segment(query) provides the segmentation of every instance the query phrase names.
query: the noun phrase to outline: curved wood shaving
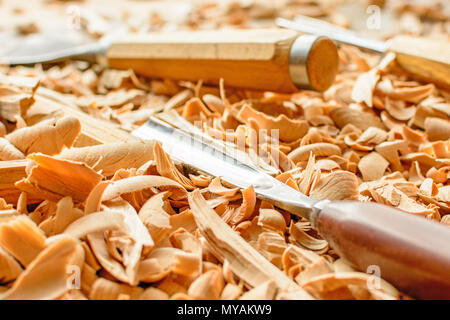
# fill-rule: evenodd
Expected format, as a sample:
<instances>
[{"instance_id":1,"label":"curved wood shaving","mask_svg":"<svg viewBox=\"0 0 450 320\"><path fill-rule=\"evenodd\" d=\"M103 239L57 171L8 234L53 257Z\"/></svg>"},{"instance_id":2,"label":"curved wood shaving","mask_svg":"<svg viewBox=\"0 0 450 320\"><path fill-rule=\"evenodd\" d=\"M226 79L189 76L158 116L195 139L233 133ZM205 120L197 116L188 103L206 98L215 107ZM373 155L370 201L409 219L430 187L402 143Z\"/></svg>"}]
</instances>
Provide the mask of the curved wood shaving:
<instances>
[{"instance_id":1,"label":"curved wood shaving","mask_svg":"<svg viewBox=\"0 0 450 320\"><path fill-rule=\"evenodd\" d=\"M85 214L89 214L95 212L100 211L102 197L104 192L110 183L110 181L101 181L93 188L86 199L85 204L85 208L84 212Z\"/></svg>"},{"instance_id":2,"label":"curved wood shaving","mask_svg":"<svg viewBox=\"0 0 450 320\"><path fill-rule=\"evenodd\" d=\"M241 120L247 123L250 119L254 119L258 124L259 129L264 129L269 131L273 129L279 129L279 137L282 141L289 142L296 140L303 137L307 132L309 128L308 123L304 120L292 120L286 117L286 115L282 114L275 118L269 116L252 108L250 105L247 104L242 107L237 116Z\"/></svg>"},{"instance_id":3,"label":"curved wood shaving","mask_svg":"<svg viewBox=\"0 0 450 320\"><path fill-rule=\"evenodd\" d=\"M19 129L4 137L18 149L25 154L37 152L50 155L60 154L64 147L70 148L81 131L81 123L77 118L69 116L68 117L64 117L52 123L51 122L39 123L33 126Z\"/></svg>"},{"instance_id":4,"label":"curved wood shaving","mask_svg":"<svg viewBox=\"0 0 450 320\"><path fill-rule=\"evenodd\" d=\"M401 100L410 102L417 103L429 96L433 91L435 87L433 84L429 84L421 86L411 87L407 87L395 88L390 84L384 86L378 86L378 89L384 94L390 98L396 100Z\"/></svg>"},{"instance_id":5,"label":"curved wood shaving","mask_svg":"<svg viewBox=\"0 0 450 320\"><path fill-rule=\"evenodd\" d=\"M187 191L177 182L172 180L165 177L157 176L135 176L112 182L106 189L102 197L102 201L110 200L120 196L124 193L134 192L150 188L155 187L163 189L169 189L174 199L180 199L185 197Z\"/></svg>"},{"instance_id":6,"label":"curved wood shaving","mask_svg":"<svg viewBox=\"0 0 450 320\"><path fill-rule=\"evenodd\" d=\"M72 238L68 237L62 237L51 242L47 248L41 252L18 278L14 283L11 289L0 295L0 299L5 300L53 299L59 297L69 290L67 283L67 278L72 274L72 268L76 267L81 268L84 258L84 251L80 243Z\"/></svg>"},{"instance_id":7,"label":"curved wood shaving","mask_svg":"<svg viewBox=\"0 0 450 320\"><path fill-rule=\"evenodd\" d=\"M150 282L155 282L161 280L167 276L173 269L175 262L175 252L182 251L174 248L155 248L146 259L141 262L139 266L138 277L139 281Z\"/></svg>"},{"instance_id":8,"label":"curved wood shaving","mask_svg":"<svg viewBox=\"0 0 450 320\"><path fill-rule=\"evenodd\" d=\"M317 239L311 236L304 232L298 224L292 222L289 228L290 237L294 242L294 243L299 245L305 248L313 251L319 254L324 253L328 250L328 245L327 241L323 240Z\"/></svg>"},{"instance_id":9,"label":"curved wood shaving","mask_svg":"<svg viewBox=\"0 0 450 320\"><path fill-rule=\"evenodd\" d=\"M445 113L438 110L434 109L430 106L426 106L422 104L420 104L417 108L416 112L412 120L411 119L412 124L423 129L425 128L424 123L425 125L425 120L430 117L442 118L443 119L450 120L449 116L445 114Z\"/></svg>"},{"instance_id":10,"label":"curved wood shaving","mask_svg":"<svg viewBox=\"0 0 450 320\"><path fill-rule=\"evenodd\" d=\"M223 114L225 110L226 106L224 102L218 97L214 95L210 94L205 94L202 98L203 100L209 108L210 109L214 112L221 114Z\"/></svg>"},{"instance_id":11,"label":"curved wood shaving","mask_svg":"<svg viewBox=\"0 0 450 320\"><path fill-rule=\"evenodd\" d=\"M289 270L293 267L300 265L301 266L307 265L320 260L320 256L316 253L312 251L304 249L294 245L290 244L285 250L282 255L282 262L283 270L289 274Z\"/></svg>"},{"instance_id":12,"label":"curved wood shaving","mask_svg":"<svg viewBox=\"0 0 450 320\"><path fill-rule=\"evenodd\" d=\"M406 141L402 140L397 140L393 141L389 141L383 142L376 146L375 150L384 158L389 161L394 171L402 171L403 167L401 163L399 155L399 151L404 154L408 152L408 146Z\"/></svg>"},{"instance_id":13,"label":"curved wood shaving","mask_svg":"<svg viewBox=\"0 0 450 320\"><path fill-rule=\"evenodd\" d=\"M165 292L159 289L152 287L150 287L146 289L140 294L138 299L141 300L167 300L169 299L169 295Z\"/></svg>"},{"instance_id":14,"label":"curved wood shaving","mask_svg":"<svg viewBox=\"0 0 450 320\"><path fill-rule=\"evenodd\" d=\"M35 258L46 246L45 242L46 238L41 230L37 227L35 223L26 216L21 215L9 218L8 220L0 222L0 246L15 258L24 266L28 266Z\"/></svg>"},{"instance_id":15,"label":"curved wood shaving","mask_svg":"<svg viewBox=\"0 0 450 320\"><path fill-rule=\"evenodd\" d=\"M123 225L125 217L121 213L113 211L103 211L99 212L95 212L85 216L77 220L72 223L64 230L64 234L70 235L75 238L81 238L92 233L94 233L107 230L120 228Z\"/></svg>"},{"instance_id":16,"label":"curved wood shaving","mask_svg":"<svg viewBox=\"0 0 450 320\"><path fill-rule=\"evenodd\" d=\"M319 179L313 190L311 190L310 195L311 198L318 200L328 199L329 200L356 200L358 197L358 181L356 175L350 172L344 171L335 171L319 178Z\"/></svg>"},{"instance_id":17,"label":"curved wood shaving","mask_svg":"<svg viewBox=\"0 0 450 320\"><path fill-rule=\"evenodd\" d=\"M219 299L224 286L223 278L219 270L210 270L199 277L191 284L188 290L188 295L194 299L207 300L215 300Z\"/></svg>"},{"instance_id":18,"label":"curved wood shaving","mask_svg":"<svg viewBox=\"0 0 450 320\"><path fill-rule=\"evenodd\" d=\"M206 116L211 116L212 113L208 109L199 98L195 97L187 101L184 110L183 108L183 112L182 116L186 118L199 115L201 113L202 113Z\"/></svg>"},{"instance_id":19,"label":"curved wood shaving","mask_svg":"<svg viewBox=\"0 0 450 320\"><path fill-rule=\"evenodd\" d=\"M241 191L242 193L243 200L242 204L239 208L235 213L231 219L231 223L235 225L245 220L250 218L255 208L256 200L256 194L255 194L253 186L250 186L250 187Z\"/></svg>"},{"instance_id":20,"label":"curved wood shaving","mask_svg":"<svg viewBox=\"0 0 450 320\"><path fill-rule=\"evenodd\" d=\"M237 300L242 294L242 287L234 284L228 283L227 283L222 291L222 293L220 297L220 300Z\"/></svg>"},{"instance_id":21,"label":"curved wood shaving","mask_svg":"<svg viewBox=\"0 0 450 320\"><path fill-rule=\"evenodd\" d=\"M137 299L142 294L144 290L139 287L132 287L127 285L121 284L116 283L103 278L98 278L94 283L90 292L89 299L94 300L119 300L122 295L122 297L126 296L130 299Z\"/></svg>"},{"instance_id":22,"label":"curved wood shaving","mask_svg":"<svg viewBox=\"0 0 450 320\"><path fill-rule=\"evenodd\" d=\"M299 147L295 149L288 154L289 159L290 159L295 163L301 161L306 161L308 158L311 152L316 156L320 157L321 156L341 155L341 151L339 147L335 145L329 143L325 143L316 143Z\"/></svg>"},{"instance_id":23,"label":"curved wood shaving","mask_svg":"<svg viewBox=\"0 0 450 320\"><path fill-rule=\"evenodd\" d=\"M75 161L84 163L88 166L108 177L113 175L118 170L122 168L138 168L150 160L154 160L153 151L154 141L130 141L126 142L112 143L79 148L73 148L62 151L57 157L63 159Z\"/></svg>"},{"instance_id":24,"label":"curved wood shaving","mask_svg":"<svg viewBox=\"0 0 450 320\"><path fill-rule=\"evenodd\" d=\"M258 221L258 225L264 228L271 230L273 230L282 234L284 234L284 233L286 229L286 222L283 216L277 210L271 209L265 209L261 208L259 211Z\"/></svg>"},{"instance_id":25,"label":"curved wood shaving","mask_svg":"<svg viewBox=\"0 0 450 320\"><path fill-rule=\"evenodd\" d=\"M321 257L319 260L311 264L306 265L302 271L295 277L295 281L301 285L308 282L309 281L314 278L325 274L330 274L334 272L334 269L332 264L328 262L325 258Z\"/></svg>"},{"instance_id":26,"label":"curved wood shaving","mask_svg":"<svg viewBox=\"0 0 450 320\"><path fill-rule=\"evenodd\" d=\"M267 258L270 262L276 266L281 269L282 265L281 261L282 259L282 255L287 246L287 244L284 235L277 232L269 231L264 232L260 233L257 240L256 245L257 250Z\"/></svg>"},{"instance_id":27,"label":"curved wood shaving","mask_svg":"<svg viewBox=\"0 0 450 320\"><path fill-rule=\"evenodd\" d=\"M416 107L412 106L406 107L406 104L402 101L393 101L387 98L386 99L385 104L385 108L388 113L396 120L405 121L410 119L414 116L416 111Z\"/></svg>"},{"instance_id":28,"label":"curved wood shaving","mask_svg":"<svg viewBox=\"0 0 450 320\"><path fill-rule=\"evenodd\" d=\"M346 107L338 107L330 111L330 116L339 128L342 128L348 124L352 124L353 125L361 130L365 130L370 127L376 127L384 130L384 126L380 119L374 114L369 112L365 112L350 108Z\"/></svg>"},{"instance_id":29,"label":"curved wood shaving","mask_svg":"<svg viewBox=\"0 0 450 320\"><path fill-rule=\"evenodd\" d=\"M16 122L16 116L24 115L34 101L34 94L39 84L39 79L36 77L8 76L0 75L0 116L9 121Z\"/></svg>"},{"instance_id":30,"label":"curved wood shaving","mask_svg":"<svg viewBox=\"0 0 450 320\"><path fill-rule=\"evenodd\" d=\"M211 182L211 177L207 176L203 176L201 175L197 176L190 174L189 175L189 176L193 184L198 187L207 187Z\"/></svg>"},{"instance_id":31,"label":"curved wood shaving","mask_svg":"<svg viewBox=\"0 0 450 320\"><path fill-rule=\"evenodd\" d=\"M3 161L12 160L25 159L25 155L12 144L7 139L0 137L0 160Z\"/></svg>"},{"instance_id":32,"label":"curved wood shaving","mask_svg":"<svg viewBox=\"0 0 450 320\"><path fill-rule=\"evenodd\" d=\"M161 193L155 195L148 200L142 207L139 212L139 217L148 230L155 244L159 243L169 232L171 229L170 215L164 210L164 200L167 196L167 193Z\"/></svg>"},{"instance_id":33,"label":"curved wood shaving","mask_svg":"<svg viewBox=\"0 0 450 320\"><path fill-rule=\"evenodd\" d=\"M131 243L127 244L120 248L121 252L122 262L126 268L125 271L127 275L129 284L135 285L139 282L137 276L140 258L142 254L150 251L154 247L154 243L149 232L138 216L134 208L127 202L123 200L119 200L115 201L111 201L107 206L112 210L120 212L124 217L124 223L121 228L121 231L127 236L127 240L131 240Z\"/></svg>"},{"instance_id":34,"label":"curved wood shaving","mask_svg":"<svg viewBox=\"0 0 450 320\"><path fill-rule=\"evenodd\" d=\"M70 196L75 201L82 202L86 199L90 192L101 180L101 176L83 163L65 160L61 160L41 154L32 154L27 157L33 161L27 169L28 177L16 183L16 187L21 190L33 194L41 194L46 198L53 201L57 201L65 196ZM64 183L70 180L70 184Z\"/></svg>"},{"instance_id":35,"label":"curved wood shaving","mask_svg":"<svg viewBox=\"0 0 450 320\"><path fill-rule=\"evenodd\" d=\"M362 133L356 141L357 143L367 145L379 144L386 140L388 136L386 131L383 130L376 127L369 127Z\"/></svg>"},{"instance_id":36,"label":"curved wood shaving","mask_svg":"<svg viewBox=\"0 0 450 320\"><path fill-rule=\"evenodd\" d=\"M97 232L95 233L91 233L87 235L87 239L90 246L95 256L102 267L118 280L128 283L132 282L126 273L124 267L120 263L110 256L103 232Z\"/></svg>"},{"instance_id":37,"label":"curved wood shaving","mask_svg":"<svg viewBox=\"0 0 450 320\"><path fill-rule=\"evenodd\" d=\"M84 215L82 211L74 207L71 197L64 197L57 203L55 215L42 222L39 226L48 236L61 233L67 226Z\"/></svg>"},{"instance_id":38,"label":"curved wood shaving","mask_svg":"<svg viewBox=\"0 0 450 320\"><path fill-rule=\"evenodd\" d=\"M432 117L427 117L425 120L424 124L425 128L425 131L429 140L432 141L442 140L446 140L450 139L450 121L444 119Z\"/></svg>"},{"instance_id":39,"label":"curved wood shaving","mask_svg":"<svg viewBox=\"0 0 450 320\"><path fill-rule=\"evenodd\" d=\"M272 300L274 299L276 294L277 294L277 287L275 282L273 281L268 281L264 283L254 288L253 288L242 295L239 300Z\"/></svg>"},{"instance_id":40,"label":"curved wood shaving","mask_svg":"<svg viewBox=\"0 0 450 320\"><path fill-rule=\"evenodd\" d=\"M215 177L211 182L208 187L208 190L213 193L221 195L227 197L233 197L239 190L239 188L234 188L232 189L226 188L221 184L221 180L220 177Z\"/></svg>"},{"instance_id":41,"label":"curved wood shaving","mask_svg":"<svg viewBox=\"0 0 450 320\"><path fill-rule=\"evenodd\" d=\"M266 260L247 243L226 225L216 214L212 209L208 208L204 199L198 191L194 191L188 195L189 202L196 222L202 235L208 240L208 242L214 250L221 254L223 258L229 260L231 268L236 275L243 279L251 285L256 286L273 278L279 287L288 290L290 289L295 290L299 288L291 281L278 269ZM308 299L308 294L303 297Z\"/></svg>"},{"instance_id":42,"label":"curved wood shaving","mask_svg":"<svg viewBox=\"0 0 450 320\"><path fill-rule=\"evenodd\" d=\"M185 276L197 277L202 271L202 249L201 244L192 234L181 228L171 234L169 238L171 243L174 248L179 248L185 252L175 251L175 262L173 271L178 274Z\"/></svg>"},{"instance_id":43,"label":"curved wood shaving","mask_svg":"<svg viewBox=\"0 0 450 320\"><path fill-rule=\"evenodd\" d=\"M159 142L155 142L153 149L156 165L157 170L160 175L176 181L188 190L193 190L195 187L190 180L183 175L179 171L175 166L169 157L164 151L160 143Z\"/></svg>"},{"instance_id":44,"label":"curved wood shaving","mask_svg":"<svg viewBox=\"0 0 450 320\"><path fill-rule=\"evenodd\" d=\"M380 71L376 68L361 74L357 79L353 88L352 93L352 100L358 103L363 102L368 106L372 107L373 103L372 102L372 97L373 91L376 85L380 78L379 72Z\"/></svg>"},{"instance_id":45,"label":"curved wood shaving","mask_svg":"<svg viewBox=\"0 0 450 320\"><path fill-rule=\"evenodd\" d=\"M358 164L358 168L362 175L364 181L368 181L380 179L384 174L386 170L390 163L382 156L376 152L371 152L371 153L363 157Z\"/></svg>"},{"instance_id":46,"label":"curved wood shaving","mask_svg":"<svg viewBox=\"0 0 450 320\"><path fill-rule=\"evenodd\" d=\"M302 287L317 298L326 299L377 299L381 298L386 299L395 299L399 297L399 292L385 281L380 279L381 288L377 289L374 287L368 288L368 283L370 283L370 275L357 272L343 272L341 273L330 273L313 278L302 285Z\"/></svg>"},{"instance_id":47,"label":"curved wood shaving","mask_svg":"<svg viewBox=\"0 0 450 320\"><path fill-rule=\"evenodd\" d=\"M7 252L1 247L0 248L0 282L5 283L7 283L14 280L21 274L22 270L22 268L18 262Z\"/></svg>"}]
</instances>

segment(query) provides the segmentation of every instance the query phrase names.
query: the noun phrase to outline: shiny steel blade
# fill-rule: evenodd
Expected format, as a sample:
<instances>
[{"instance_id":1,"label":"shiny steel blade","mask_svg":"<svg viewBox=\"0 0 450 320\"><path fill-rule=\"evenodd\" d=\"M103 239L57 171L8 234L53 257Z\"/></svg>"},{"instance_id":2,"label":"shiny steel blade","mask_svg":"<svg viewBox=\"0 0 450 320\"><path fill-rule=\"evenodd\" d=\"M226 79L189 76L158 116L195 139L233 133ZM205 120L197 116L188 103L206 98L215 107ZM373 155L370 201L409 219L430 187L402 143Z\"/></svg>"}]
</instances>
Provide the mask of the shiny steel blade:
<instances>
[{"instance_id":1,"label":"shiny steel blade","mask_svg":"<svg viewBox=\"0 0 450 320\"><path fill-rule=\"evenodd\" d=\"M341 43L353 45L364 49L368 49L376 52L383 53L387 51L389 47L389 43L387 42L381 41L360 36L356 33L321 20L316 19L299 15L292 21L281 18L276 19L276 23L279 27L286 28L309 34L320 35L329 37L329 38Z\"/></svg>"},{"instance_id":2,"label":"shiny steel blade","mask_svg":"<svg viewBox=\"0 0 450 320\"><path fill-rule=\"evenodd\" d=\"M232 154L232 150L222 150L213 146L212 144L176 129L156 118L152 117L149 121L132 133L136 137L147 140L159 140L163 146L165 151L172 157L197 169L213 176L219 176L224 180L240 188L246 188L252 185L256 193L262 198L266 199L281 208L309 219L312 208L318 201L312 199L286 185L269 175L259 170L248 161L244 159L240 159Z\"/></svg>"}]
</instances>

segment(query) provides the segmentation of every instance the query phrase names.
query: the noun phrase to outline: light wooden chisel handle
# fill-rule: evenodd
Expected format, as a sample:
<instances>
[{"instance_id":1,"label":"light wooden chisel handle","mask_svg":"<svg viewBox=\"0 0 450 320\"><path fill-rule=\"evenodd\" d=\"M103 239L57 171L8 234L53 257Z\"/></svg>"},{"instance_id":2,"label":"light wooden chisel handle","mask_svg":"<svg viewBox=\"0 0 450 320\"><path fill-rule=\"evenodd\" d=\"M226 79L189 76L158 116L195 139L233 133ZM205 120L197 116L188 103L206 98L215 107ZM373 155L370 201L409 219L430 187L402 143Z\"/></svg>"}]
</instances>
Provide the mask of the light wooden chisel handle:
<instances>
[{"instance_id":1,"label":"light wooden chisel handle","mask_svg":"<svg viewBox=\"0 0 450 320\"><path fill-rule=\"evenodd\" d=\"M399 65L413 76L421 80L430 81L450 91L450 42L445 40L439 41L435 39L428 39L419 37L407 36L397 36L390 40L389 51L396 53Z\"/></svg>"},{"instance_id":2,"label":"light wooden chisel handle","mask_svg":"<svg viewBox=\"0 0 450 320\"><path fill-rule=\"evenodd\" d=\"M317 231L339 255L363 272L379 269L380 277L388 281L399 289L415 298L428 299L450 299L450 228L439 223L406 213L387 206L375 203L351 201L324 202L319 214L313 221Z\"/></svg>"},{"instance_id":3,"label":"light wooden chisel handle","mask_svg":"<svg viewBox=\"0 0 450 320\"><path fill-rule=\"evenodd\" d=\"M296 31L279 29L259 29L250 30L199 31L145 34L141 35L129 35L112 43L106 54L110 67L121 69L132 69L143 75L158 78L195 81L202 80L206 83L217 85L222 77L227 86L259 90L294 93L299 87L324 91L333 83L338 67L338 56L335 44L328 38L309 35L299 35Z\"/></svg>"}]
</instances>

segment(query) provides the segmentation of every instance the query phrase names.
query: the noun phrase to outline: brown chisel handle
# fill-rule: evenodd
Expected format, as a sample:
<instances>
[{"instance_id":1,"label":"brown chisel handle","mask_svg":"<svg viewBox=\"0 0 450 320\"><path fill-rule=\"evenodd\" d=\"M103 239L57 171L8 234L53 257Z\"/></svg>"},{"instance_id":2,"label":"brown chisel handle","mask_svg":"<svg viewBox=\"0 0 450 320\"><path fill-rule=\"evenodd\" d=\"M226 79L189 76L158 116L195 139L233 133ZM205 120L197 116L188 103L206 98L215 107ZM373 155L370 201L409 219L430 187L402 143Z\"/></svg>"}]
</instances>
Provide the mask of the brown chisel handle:
<instances>
[{"instance_id":1,"label":"brown chisel handle","mask_svg":"<svg viewBox=\"0 0 450 320\"><path fill-rule=\"evenodd\" d=\"M202 79L205 83L217 85L222 77L227 86L259 90L264 90L289 93L298 91L299 87L324 91L333 83L338 67L338 56L335 44L329 38L306 35L299 35L296 31L280 29L256 29L252 30L192 31L164 33L152 33L136 35L129 35L112 43L106 54L110 67L121 69L134 69L137 73L156 78L197 81Z\"/></svg>"},{"instance_id":2,"label":"brown chisel handle","mask_svg":"<svg viewBox=\"0 0 450 320\"><path fill-rule=\"evenodd\" d=\"M397 57L397 61L401 67L420 80L431 81L444 88L450 89L450 42L445 40L437 41L439 40L408 36L397 36L390 40L390 46L389 50L396 53Z\"/></svg>"},{"instance_id":3,"label":"brown chisel handle","mask_svg":"<svg viewBox=\"0 0 450 320\"><path fill-rule=\"evenodd\" d=\"M428 299L450 299L450 228L442 224L409 214L387 206L375 203L351 201L336 201L328 203L325 201L318 205L322 208L313 222L320 235L329 242L330 246L343 258L360 270L365 272L369 266L378 266L380 271L380 277L386 280L403 292L415 298Z\"/></svg>"}]
</instances>

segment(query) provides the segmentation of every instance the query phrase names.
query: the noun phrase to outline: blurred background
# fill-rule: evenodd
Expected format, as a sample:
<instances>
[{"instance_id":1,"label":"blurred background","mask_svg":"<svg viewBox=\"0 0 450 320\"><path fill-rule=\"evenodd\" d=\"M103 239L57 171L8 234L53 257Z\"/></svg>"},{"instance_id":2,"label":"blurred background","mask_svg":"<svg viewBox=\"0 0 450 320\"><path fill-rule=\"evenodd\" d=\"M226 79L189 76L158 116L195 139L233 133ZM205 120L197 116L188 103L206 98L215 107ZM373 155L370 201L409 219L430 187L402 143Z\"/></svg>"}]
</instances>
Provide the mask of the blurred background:
<instances>
[{"instance_id":1,"label":"blurred background","mask_svg":"<svg viewBox=\"0 0 450 320\"><path fill-rule=\"evenodd\" d=\"M387 38L392 35L402 33L449 39L450 29L450 1L446 0L276 0L170 0L163 1L139 0L81 0L77 1L49 0L0 0L0 56L12 51L17 44L16 40L26 41L38 50L45 46L39 38L33 38L37 34L44 34L63 47L73 42L81 43L98 39L108 34L116 34L120 32L140 33L181 29L248 28L274 26L274 18L281 17L292 19L298 14L322 19L376 38Z\"/></svg>"}]
</instances>

